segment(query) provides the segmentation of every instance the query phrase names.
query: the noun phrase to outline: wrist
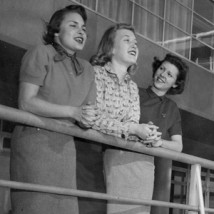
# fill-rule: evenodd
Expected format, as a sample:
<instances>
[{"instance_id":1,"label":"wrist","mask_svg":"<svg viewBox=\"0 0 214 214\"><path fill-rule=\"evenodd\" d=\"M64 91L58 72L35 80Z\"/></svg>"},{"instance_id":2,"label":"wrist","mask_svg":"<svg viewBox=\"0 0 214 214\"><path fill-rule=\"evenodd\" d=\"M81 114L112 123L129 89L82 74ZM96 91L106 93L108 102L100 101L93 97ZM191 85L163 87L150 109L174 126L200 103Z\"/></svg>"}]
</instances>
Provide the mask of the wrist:
<instances>
[{"instance_id":1,"label":"wrist","mask_svg":"<svg viewBox=\"0 0 214 214\"><path fill-rule=\"evenodd\" d=\"M159 147L163 147L163 142L164 144L163 139L161 139L157 142L159 143Z\"/></svg>"},{"instance_id":2,"label":"wrist","mask_svg":"<svg viewBox=\"0 0 214 214\"><path fill-rule=\"evenodd\" d=\"M80 121L80 119L78 111L79 111L78 107L68 106L67 111L68 117L77 120L75 121Z\"/></svg>"}]
</instances>

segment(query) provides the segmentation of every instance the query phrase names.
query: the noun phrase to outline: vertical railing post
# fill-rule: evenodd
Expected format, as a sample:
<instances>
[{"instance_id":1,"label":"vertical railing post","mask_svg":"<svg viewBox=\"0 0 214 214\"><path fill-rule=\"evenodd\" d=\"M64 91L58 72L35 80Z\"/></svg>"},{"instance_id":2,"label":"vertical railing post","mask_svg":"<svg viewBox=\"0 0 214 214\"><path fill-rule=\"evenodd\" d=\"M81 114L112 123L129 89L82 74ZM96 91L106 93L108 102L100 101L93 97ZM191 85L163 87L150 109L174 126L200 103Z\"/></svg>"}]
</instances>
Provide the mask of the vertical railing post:
<instances>
[{"instance_id":1,"label":"vertical railing post","mask_svg":"<svg viewBox=\"0 0 214 214\"><path fill-rule=\"evenodd\" d=\"M200 214L205 214L204 207L203 193L202 189L201 174L201 166L198 164L196 164L191 166L190 186L189 191L189 205L198 206L200 209ZM188 214L196 214L199 212L193 211L189 211Z\"/></svg>"},{"instance_id":2,"label":"vertical railing post","mask_svg":"<svg viewBox=\"0 0 214 214\"><path fill-rule=\"evenodd\" d=\"M209 207L210 195L210 187L211 179L210 181L211 175L210 169L207 169L207 171L205 179L205 184L204 199L205 207Z\"/></svg>"},{"instance_id":3,"label":"vertical railing post","mask_svg":"<svg viewBox=\"0 0 214 214\"><path fill-rule=\"evenodd\" d=\"M191 166L190 179L189 193L188 197L189 205L198 206L199 204L199 200L197 192L197 186L196 169L196 165L193 165ZM199 212L192 211L188 211L188 214L196 214Z\"/></svg>"}]
</instances>

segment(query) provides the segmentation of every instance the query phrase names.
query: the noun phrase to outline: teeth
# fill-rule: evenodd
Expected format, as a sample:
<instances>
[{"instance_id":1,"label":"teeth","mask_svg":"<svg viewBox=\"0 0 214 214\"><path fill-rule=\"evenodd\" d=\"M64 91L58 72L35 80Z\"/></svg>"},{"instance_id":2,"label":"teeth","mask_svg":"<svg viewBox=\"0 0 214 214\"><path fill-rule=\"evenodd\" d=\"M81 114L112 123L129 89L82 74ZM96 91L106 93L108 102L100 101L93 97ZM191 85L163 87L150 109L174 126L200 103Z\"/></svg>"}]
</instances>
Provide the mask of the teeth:
<instances>
[{"instance_id":1,"label":"teeth","mask_svg":"<svg viewBox=\"0 0 214 214\"><path fill-rule=\"evenodd\" d=\"M158 81L164 83L164 80L162 78L158 77L157 80Z\"/></svg>"},{"instance_id":2,"label":"teeth","mask_svg":"<svg viewBox=\"0 0 214 214\"><path fill-rule=\"evenodd\" d=\"M83 43L83 38L77 37L79 38L75 38L75 42L76 41L79 43Z\"/></svg>"},{"instance_id":3,"label":"teeth","mask_svg":"<svg viewBox=\"0 0 214 214\"><path fill-rule=\"evenodd\" d=\"M136 52L135 51L131 51L129 52L130 54L135 56L136 54Z\"/></svg>"}]
</instances>

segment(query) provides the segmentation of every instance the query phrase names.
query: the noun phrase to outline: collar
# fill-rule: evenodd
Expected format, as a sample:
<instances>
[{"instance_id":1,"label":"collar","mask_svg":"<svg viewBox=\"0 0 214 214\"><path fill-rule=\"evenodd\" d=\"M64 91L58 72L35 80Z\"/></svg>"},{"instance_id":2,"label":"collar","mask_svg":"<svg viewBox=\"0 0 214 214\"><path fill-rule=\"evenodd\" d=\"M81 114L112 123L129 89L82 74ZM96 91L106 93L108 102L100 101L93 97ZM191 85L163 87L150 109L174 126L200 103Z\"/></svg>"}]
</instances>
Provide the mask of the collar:
<instances>
[{"instance_id":1,"label":"collar","mask_svg":"<svg viewBox=\"0 0 214 214\"><path fill-rule=\"evenodd\" d=\"M70 58L71 62L72 62L72 66L74 69L77 75L80 75L83 71L83 67L81 63L79 61L76 56L76 53L72 54L74 55L68 53L63 47L56 43L54 43L53 46L55 49L57 53L55 54L54 59L55 62L59 62L65 60L66 58Z\"/></svg>"},{"instance_id":2,"label":"collar","mask_svg":"<svg viewBox=\"0 0 214 214\"><path fill-rule=\"evenodd\" d=\"M110 76L118 79L116 72L114 71L113 70L111 66L111 63L109 62L105 64L104 67L104 68L107 72L107 74L108 72ZM128 72L127 72L124 79L124 82L128 82L132 79L131 78Z\"/></svg>"},{"instance_id":3,"label":"collar","mask_svg":"<svg viewBox=\"0 0 214 214\"><path fill-rule=\"evenodd\" d=\"M161 101L165 100L166 98L165 94L164 96L159 96L155 93L152 91L152 87L150 85L146 90L150 97L152 98L156 98L160 100Z\"/></svg>"}]
</instances>

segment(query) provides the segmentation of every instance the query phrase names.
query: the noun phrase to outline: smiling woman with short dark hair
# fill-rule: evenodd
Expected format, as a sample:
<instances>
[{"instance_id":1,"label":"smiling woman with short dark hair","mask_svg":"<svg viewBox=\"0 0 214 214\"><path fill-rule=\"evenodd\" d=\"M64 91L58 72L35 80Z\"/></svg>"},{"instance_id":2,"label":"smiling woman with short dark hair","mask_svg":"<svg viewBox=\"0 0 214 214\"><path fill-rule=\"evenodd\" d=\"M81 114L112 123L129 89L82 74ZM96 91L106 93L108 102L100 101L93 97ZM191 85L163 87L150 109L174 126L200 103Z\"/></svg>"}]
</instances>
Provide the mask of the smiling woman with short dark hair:
<instances>
[{"instance_id":1,"label":"smiling woman with short dark hair","mask_svg":"<svg viewBox=\"0 0 214 214\"><path fill-rule=\"evenodd\" d=\"M19 104L19 108L37 115L65 121L71 125L75 123L88 127L90 123L96 120L95 111L90 109L87 103L94 104L96 97L96 88L94 82L94 72L90 63L80 58L76 57L76 52L83 50L86 40L86 15L85 10L82 6L74 5L70 5L54 13L47 27L47 30L44 36L44 44L38 46L33 48L27 52L23 59L20 74ZM76 150L73 138L72 136L25 125L20 125L15 128L11 144L11 180L67 188L76 189ZM11 195L12 210L13 214L79 214L77 198L75 197L19 190L12 190ZM82 116L86 105L91 115L90 121L85 121Z\"/></svg>"}]
</instances>

